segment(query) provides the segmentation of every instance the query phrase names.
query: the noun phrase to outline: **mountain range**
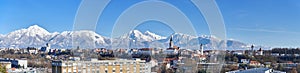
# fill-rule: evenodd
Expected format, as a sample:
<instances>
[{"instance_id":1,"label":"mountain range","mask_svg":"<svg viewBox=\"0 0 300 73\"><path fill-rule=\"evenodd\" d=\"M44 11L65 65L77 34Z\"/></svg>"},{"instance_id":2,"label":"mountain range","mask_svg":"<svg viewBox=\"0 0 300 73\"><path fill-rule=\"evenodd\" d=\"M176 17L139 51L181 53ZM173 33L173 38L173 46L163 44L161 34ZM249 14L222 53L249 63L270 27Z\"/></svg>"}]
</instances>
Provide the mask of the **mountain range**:
<instances>
[{"instance_id":1,"label":"mountain range","mask_svg":"<svg viewBox=\"0 0 300 73\"><path fill-rule=\"evenodd\" d=\"M97 32L87 30L73 31L55 32L51 33L49 32L45 29L37 25L34 25L24 29L16 30L5 35L0 35L0 47L7 48L16 48L37 47L41 47L45 46L46 43L51 44L52 49L53 48L73 48L78 46L84 48L99 48L103 47L108 48L142 48L146 47L157 48L167 48L168 46L169 40L172 35L174 44L174 45L178 46L182 48L197 49L199 49L199 43L204 44L204 48L207 49L214 47L211 45L221 43L222 40L217 38L217 37L205 35L199 36L192 36L187 34L177 33L173 33L173 34L169 36L161 36L156 34L149 31L143 32L138 31L140 30L133 30L117 38L113 38L105 37L96 33ZM249 49L249 44L246 44L242 42L234 40L227 40L226 45L227 45L227 49Z\"/></svg>"}]
</instances>

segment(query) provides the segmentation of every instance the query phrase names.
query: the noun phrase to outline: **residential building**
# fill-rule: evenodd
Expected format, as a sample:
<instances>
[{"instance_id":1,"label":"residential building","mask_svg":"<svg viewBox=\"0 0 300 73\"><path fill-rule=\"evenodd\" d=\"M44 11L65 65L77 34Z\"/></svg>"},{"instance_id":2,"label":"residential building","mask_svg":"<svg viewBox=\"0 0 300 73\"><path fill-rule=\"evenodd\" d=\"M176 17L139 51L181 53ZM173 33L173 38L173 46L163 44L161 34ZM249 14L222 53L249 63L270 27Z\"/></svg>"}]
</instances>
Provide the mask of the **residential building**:
<instances>
[{"instance_id":1,"label":"residential building","mask_svg":"<svg viewBox=\"0 0 300 73\"><path fill-rule=\"evenodd\" d=\"M249 64L250 63L250 59L242 59L241 58L240 63L246 64Z\"/></svg>"},{"instance_id":2,"label":"residential building","mask_svg":"<svg viewBox=\"0 0 300 73\"><path fill-rule=\"evenodd\" d=\"M10 62L11 64L11 68L19 68L19 66L23 68L27 68L28 62L26 59L15 59L5 58L3 59L4 58L0 59L0 62Z\"/></svg>"},{"instance_id":3,"label":"residential building","mask_svg":"<svg viewBox=\"0 0 300 73\"><path fill-rule=\"evenodd\" d=\"M0 62L0 65L5 67L6 69L10 69L11 67L11 62Z\"/></svg>"},{"instance_id":4,"label":"residential building","mask_svg":"<svg viewBox=\"0 0 300 73\"><path fill-rule=\"evenodd\" d=\"M150 73L151 71L151 64L146 62L143 60L132 60L119 59L115 60L100 60L94 61L96 60L90 61L52 61L52 73L129 73Z\"/></svg>"},{"instance_id":5,"label":"residential building","mask_svg":"<svg viewBox=\"0 0 300 73\"><path fill-rule=\"evenodd\" d=\"M262 66L264 64L259 63L261 62L255 61L250 61L250 64L248 65L253 66Z\"/></svg>"},{"instance_id":6,"label":"residential building","mask_svg":"<svg viewBox=\"0 0 300 73\"><path fill-rule=\"evenodd\" d=\"M36 68L32 68L28 69L30 68L23 69L11 68L12 69L8 69L7 72L10 73L45 73L40 71L39 72Z\"/></svg>"}]
</instances>

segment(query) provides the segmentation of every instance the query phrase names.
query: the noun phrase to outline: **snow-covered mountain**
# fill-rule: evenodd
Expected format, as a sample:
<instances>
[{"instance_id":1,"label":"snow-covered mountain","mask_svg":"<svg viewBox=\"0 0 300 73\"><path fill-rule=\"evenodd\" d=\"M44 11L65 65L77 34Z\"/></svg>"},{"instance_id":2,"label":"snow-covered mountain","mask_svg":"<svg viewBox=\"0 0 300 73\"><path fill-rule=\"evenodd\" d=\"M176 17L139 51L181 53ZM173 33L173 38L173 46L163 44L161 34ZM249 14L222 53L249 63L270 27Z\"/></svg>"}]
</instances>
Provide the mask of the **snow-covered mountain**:
<instances>
[{"instance_id":1,"label":"snow-covered mountain","mask_svg":"<svg viewBox=\"0 0 300 73\"><path fill-rule=\"evenodd\" d=\"M14 31L8 34L3 37L2 36L3 42L0 43L2 45L0 46L9 47L24 47L31 46L36 47L40 45L45 44L44 42L47 42L50 37L51 39L51 33L50 33L44 29L36 25L33 25L26 29L22 29Z\"/></svg>"},{"instance_id":2,"label":"snow-covered mountain","mask_svg":"<svg viewBox=\"0 0 300 73\"><path fill-rule=\"evenodd\" d=\"M150 37L155 40L165 39L166 37L161 36L156 34L149 31L147 31L143 34Z\"/></svg>"},{"instance_id":3,"label":"snow-covered mountain","mask_svg":"<svg viewBox=\"0 0 300 73\"><path fill-rule=\"evenodd\" d=\"M49 39L49 43L53 45L53 47L57 47L68 48L72 47L72 45L77 46L85 47L89 48L94 47L101 47L108 46L108 44L110 40L104 37L99 35L96 33L92 31L83 30L81 31L65 31L61 33L56 35L50 40ZM73 39L74 41L71 40Z\"/></svg>"},{"instance_id":4,"label":"snow-covered mountain","mask_svg":"<svg viewBox=\"0 0 300 73\"><path fill-rule=\"evenodd\" d=\"M141 32L137 30L134 30L118 38L114 38L112 44L114 49L115 48L137 48L148 47L163 48L167 48L169 44L168 44L171 37L173 37L173 39L174 45L178 46L182 48L197 49L199 49L199 44L204 44L206 49L208 49L214 46L216 45L214 44L220 44L222 40L214 36L209 36L205 35L201 36L193 36L185 34L179 33L175 33L170 36L166 37L161 36L157 35L156 34L149 31L144 32L144 34ZM224 44L228 46L228 49L243 49L248 48L243 46L247 46L247 44L234 40L228 40L228 43Z\"/></svg>"},{"instance_id":5,"label":"snow-covered mountain","mask_svg":"<svg viewBox=\"0 0 300 73\"><path fill-rule=\"evenodd\" d=\"M204 48L209 48L213 46L212 44L216 44L221 43L222 40L218 39L217 37L204 35L202 36L193 36L185 34L180 33L176 33L172 34L172 36L168 36L166 37L158 35L149 31L143 32L141 32L137 30L133 30L126 34L117 38L113 38L113 39L99 35L93 31L84 30L76 31L66 31L59 33L57 32L51 33L37 25L33 25L25 29L22 29L14 31L6 35L0 35L0 47L14 47L18 48L35 47L41 47L48 43L54 48L70 48L80 46L80 47L91 48L100 47L121 48L136 48L147 47L164 48L168 47L169 39L173 36L173 41L175 45L180 47L182 48L197 49L199 48L199 44L205 44ZM244 49L247 44L234 40L228 40L226 44L229 49Z\"/></svg>"},{"instance_id":6,"label":"snow-covered mountain","mask_svg":"<svg viewBox=\"0 0 300 73\"><path fill-rule=\"evenodd\" d=\"M0 43L4 42L3 41L3 39L4 35L0 34Z\"/></svg>"},{"instance_id":7,"label":"snow-covered mountain","mask_svg":"<svg viewBox=\"0 0 300 73\"><path fill-rule=\"evenodd\" d=\"M118 38L114 38L112 43L112 47L115 48L119 48L124 47L122 48L126 47L124 48L129 47L127 48L136 47L134 48L148 47L150 42L157 40L165 39L165 37L163 37L149 31L147 31L143 33L138 30L133 30L128 33L123 35Z\"/></svg>"},{"instance_id":8,"label":"snow-covered mountain","mask_svg":"<svg viewBox=\"0 0 300 73\"><path fill-rule=\"evenodd\" d=\"M71 48L73 44L79 46L88 47L86 46L100 47L107 46L106 42L107 43L109 43L110 40L104 37L99 35L96 33L92 31L83 30L81 31L65 31L61 33L56 32L52 33L50 33L44 29L37 25L34 25L29 27L26 29L22 29L14 31L2 37L0 37L0 47L9 47L13 48L16 47L20 48L31 47L41 47L45 45L47 43L51 44L54 48ZM74 41L73 43L72 38Z\"/></svg>"}]
</instances>

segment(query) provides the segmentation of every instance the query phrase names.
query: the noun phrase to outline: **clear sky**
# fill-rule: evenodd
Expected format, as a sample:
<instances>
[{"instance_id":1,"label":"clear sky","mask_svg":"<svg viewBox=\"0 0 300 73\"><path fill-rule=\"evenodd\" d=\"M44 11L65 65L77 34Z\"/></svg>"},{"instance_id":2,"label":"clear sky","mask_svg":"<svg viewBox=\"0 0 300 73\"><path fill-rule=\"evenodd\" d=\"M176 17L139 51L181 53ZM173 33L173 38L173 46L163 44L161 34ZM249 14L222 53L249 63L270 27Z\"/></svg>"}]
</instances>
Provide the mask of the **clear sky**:
<instances>
[{"instance_id":1,"label":"clear sky","mask_svg":"<svg viewBox=\"0 0 300 73\"><path fill-rule=\"evenodd\" d=\"M269 46L278 47L300 47L300 28L299 30L300 24L300 0L216 0L216 1L223 16L225 21L227 34L227 38L235 39L246 43L253 44ZM81 0L0 0L0 34L7 34L12 31L19 29L28 27L32 25L37 24L42 27L46 29L50 32L54 32L71 31L74 23L74 20L76 16L76 12L80 4ZM114 22L117 20L117 19L120 14L129 7L134 4L143 1L141 0L133 0L129 1L121 0L112 0L105 9L97 25L96 32L104 36L110 37ZM190 1L186 0L164 0L164 1L173 5L182 11L191 21L199 35L209 35L208 27L202 16L194 5ZM154 21L150 22L152 21L143 23L135 29L140 29L142 32L147 30L166 36L173 32L167 26L162 23Z\"/></svg>"}]
</instances>

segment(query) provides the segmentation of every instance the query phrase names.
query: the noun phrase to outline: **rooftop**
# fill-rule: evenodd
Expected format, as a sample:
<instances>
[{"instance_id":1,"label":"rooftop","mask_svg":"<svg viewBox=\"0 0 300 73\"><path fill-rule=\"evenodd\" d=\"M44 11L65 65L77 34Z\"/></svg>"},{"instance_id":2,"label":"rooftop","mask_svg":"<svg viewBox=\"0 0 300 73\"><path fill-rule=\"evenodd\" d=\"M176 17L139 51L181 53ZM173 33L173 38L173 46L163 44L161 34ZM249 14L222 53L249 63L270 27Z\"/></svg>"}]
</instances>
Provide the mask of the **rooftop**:
<instances>
[{"instance_id":1,"label":"rooftop","mask_svg":"<svg viewBox=\"0 0 300 73\"><path fill-rule=\"evenodd\" d=\"M240 70L239 70L227 72L225 73L284 73L286 72L276 71L272 69L266 68L252 68L254 69Z\"/></svg>"}]
</instances>

